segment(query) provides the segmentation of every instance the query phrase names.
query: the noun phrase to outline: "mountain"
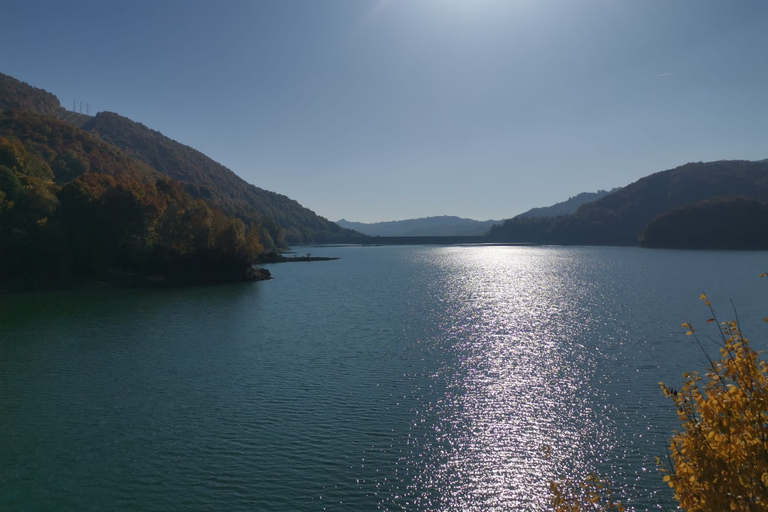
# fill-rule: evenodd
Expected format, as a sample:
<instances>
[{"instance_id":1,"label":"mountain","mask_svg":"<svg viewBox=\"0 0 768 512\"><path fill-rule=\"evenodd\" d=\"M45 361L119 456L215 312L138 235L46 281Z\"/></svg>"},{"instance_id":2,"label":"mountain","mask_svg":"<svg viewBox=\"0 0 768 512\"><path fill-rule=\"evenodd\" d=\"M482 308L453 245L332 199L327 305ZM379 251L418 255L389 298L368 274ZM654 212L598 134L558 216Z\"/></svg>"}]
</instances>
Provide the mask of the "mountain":
<instances>
[{"instance_id":1,"label":"mountain","mask_svg":"<svg viewBox=\"0 0 768 512\"><path fill-rule=\"evenodd\" d=\"M738 160L689 163L674 169L658 172L608 194L593 202L582 205L574 214L553 218L512 218L491 230L490 239L497 241L555 244L608 245L636 245L643 228L656 217L684 205L717 197L740 196L764 201L768 201L768 161L756 162Z\"/></svg>"},{"instance_id":2,"label":"mountain","mask_svg":"<svg viewBox=\"0 0 768 512\"><path fill-rule=\"evenodd\" d=\"M122 285L213 283L266 278L267 274L254 271L251 265L262 253L288 241L328 240L337 234L356 234L329 222L286 197L247 184L230 171L201 153L116 114L103 113L93 117L64 110L54 95L0 73L0 289L52 288L82 283L105 282Z\"/></svg>"},{"instance_id":3,"label":"mountain","mask_svg":"<svg viewBox=\"0 0 768 512\"><path fill-rule=\"evenodd\" d=\"M353 230L368 236L480 236L486 234L495 225L503 222L498 220L479 221L453 216L435 216L425 218L369 223L356 222L343 219L336 222L340 226ZM608 194L604 189L593 193L585 192L550 206L534 208L517 216L516 218L553 217L574 213L582 205L596 200Z\"/></svg>"},{"instance_id":4,"label":"mountain","mask_svg":"<svg viewBox=\"0 0 768 512\"><path fill-rule=\"evenodd\" d=\"M99 136L103 140L121 149L128 155L146 163L160 173L183 183L187 192L196 198L201 198L230 215L235 215L246 223L261 226L262 239L267 249L288 244L329 241L338 236L356 236L355 232L349 231L323 218L286 196L259 188L246 182L230 170L198 151L173 140L154 130L115 113L103 112L90 116L65 110L53 94L31 86L12 77L0 73L0 108L13 108L56 117Z\"/></svg>"},{"instance_id":5,"label":"mountain","mask_svg":"<svg viewBox=\"0 0 768 512\"><path fill-rule=\"evenodd\" d=\"M369 236L477 236L485 234L495 224L502 221L479 221L453 216L436 216L424 218L372 223L364 223L348 221L343 219L336 222L341 226Z\"/></svg>"},{"instance_id":6,"label":"mountain","mask_svg":"<svg viewBox=\"0 0 768 512\"><path fill-rule=\"evenodd\" d=\"M536 207L516 216L518 218L549 217L555 217L575 213L580 206L594 201L612 192L619 190L616 188L611 191L599 190L596 192L583 192L566 200L547 207Z\"/></svg>"},{"instance_id":7,"label":"mountain","mask_svg":"<svg viewBox=\"0 0 768 512\"><path fill-rule=\"evenodd\" d=\"M0 112L0 288L54 287L85 281L147 284L149 277L175 283L191 283L237 281L247 277L250 267L263 250L257 226L245 226L242 220L225 214L186 192L184 185L161 174L148 165L127 155L98 137L53 117L22 110L7 109Z\"/></svg>"},{"instance_id":8,"label":"mountain","mask_svg":"<svg viewBox=\"0 0 768 512\"><path fill-rule=\"evenodd\" d=\"M237 216L247 222L259 223L271 227L273 232L278 225L281 232L276 242L279 246L286 242L294 244L329 241L335 236L354 236L355 234L317 215L297 202L283 195L265 190L249 184L229 169L196 150L173 140L154 130L115 113L100 112L82 127L86 130L98 134L102 139L122 149L130 155L149 164L163 174L188 184L187 189L193 196L206 199L229 214Z\"/></svg>"}]
</instances>

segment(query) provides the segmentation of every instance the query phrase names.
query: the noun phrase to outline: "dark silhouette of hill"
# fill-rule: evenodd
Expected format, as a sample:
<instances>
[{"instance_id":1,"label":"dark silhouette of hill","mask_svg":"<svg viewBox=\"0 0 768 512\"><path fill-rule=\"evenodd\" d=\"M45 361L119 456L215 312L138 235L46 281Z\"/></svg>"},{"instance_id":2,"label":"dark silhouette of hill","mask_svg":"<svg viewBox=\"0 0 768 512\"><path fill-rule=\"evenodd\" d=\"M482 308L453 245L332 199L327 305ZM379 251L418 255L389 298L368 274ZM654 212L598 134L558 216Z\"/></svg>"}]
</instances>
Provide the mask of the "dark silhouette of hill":
<instances>
[{"instance_id":1,"label":"dark silhouette of hill","mask_svg":"<svg viewBox=\"0 0 768 512\"><path fill-rule=\"evenodd\" d=\"M489 235L490 239L497 241L555 244L611 245L636 245L642 229L654 218L671 210L690 203L723 196L741 196L761 200L768 200L768 162L740 161L693 162L673 169L652 174L595 201L581 206L574 214L551 218L517 218L508 220L492 229Z\"/></svg>"},{"instance_id":2,"label":"dark silhouette of hill","mask_svg":"<svg viewBox=\"0 0 768 512\"><path fill-rule=\"evenodd\" d=\"M370 236L408 237L413 236L476 236L485 234L494 224L502 221L479 221L452 216L437 216L424 218L372 223L353 222L342 219L336 222L341 226L361 233Z\"/></svg>"},{"instance_id":3,"label":"dark silhouette of hill","mask_svg":"<svg viewBox=\"0 0 768 512\"><path fill-rule=\"evenodd\" d=\"M536 207L516 216L518 218L549 217L555 217L575 213L579 207L587 203L592 202L610 193L604 190L600 190L596 192L583 192L566 200L547 207ZM618 190L614 188L611 192Z\"/></svg>"},{"instance_id":4,"label":"dark silhouette of hill","mask_svg":"<svg viewBox=\"0 0 768 512\"><path fill-rule=\"evenodd\" d=\"M643 230L640 237L640 244L645 247L695 249L733 249L737 250L768 249L768 202L742 197L719 197L692 203L671 210L653 219Z\"/></svg>"}]
</instances>

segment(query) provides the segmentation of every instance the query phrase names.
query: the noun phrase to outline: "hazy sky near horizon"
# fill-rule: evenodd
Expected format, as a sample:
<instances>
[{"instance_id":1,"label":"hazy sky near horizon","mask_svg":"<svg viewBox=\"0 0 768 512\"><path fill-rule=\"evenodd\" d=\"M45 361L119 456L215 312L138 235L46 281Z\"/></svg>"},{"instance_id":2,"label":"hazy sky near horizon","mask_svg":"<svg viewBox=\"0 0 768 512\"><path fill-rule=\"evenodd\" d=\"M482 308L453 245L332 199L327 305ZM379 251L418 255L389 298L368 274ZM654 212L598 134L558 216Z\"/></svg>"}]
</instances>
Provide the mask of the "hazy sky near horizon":
<instances>
[{"instance_id":1,"label":"hazy sky near horizon","mask_svg":"<svg viewBox=\"0 0 768 512\"><path fill-rule=\"evenodd\" d=\"M454 214L479 220L508 218L536 206L547 206L581 192L626 185L644 176L692 161L768 158L768 3L764 0L428 0L236 0L68 1L8 0L0 18L0 71L56 94L65 108L72 109L73 100L90 103L90 112L113 111L140 122L221 162L250 183L291 197L326 218L370 222Z\"/></svg>"}]
</instances>

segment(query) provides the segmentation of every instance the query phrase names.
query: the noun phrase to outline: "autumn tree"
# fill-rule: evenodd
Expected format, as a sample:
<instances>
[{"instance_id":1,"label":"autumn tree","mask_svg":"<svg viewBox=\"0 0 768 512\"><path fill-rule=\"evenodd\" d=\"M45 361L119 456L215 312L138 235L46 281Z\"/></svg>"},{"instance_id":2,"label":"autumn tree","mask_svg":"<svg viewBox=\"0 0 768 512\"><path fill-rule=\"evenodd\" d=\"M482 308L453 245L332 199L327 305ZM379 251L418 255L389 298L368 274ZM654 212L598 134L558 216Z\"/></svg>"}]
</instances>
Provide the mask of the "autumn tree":
<instances>
[{"instance_id":1,"label":"autumn tree","mask_svg":"<svg viewBox=\"0 0 768 512\"><path fill-rule=\"evenodd\" d=\"M709 309L712 317L706 323L716 326L719 342L719 358L713 360L707 355L709 367L703 377L697 372L685 373L682 387L678 390L660 383L664 394L675 403L681 427L669 440L669 456L666 462L656 458L665 480L672 489L681 509L700 512L751 512L768 510L768 365L750 345L737 320L719 323L707 295L702 294L701 298ZM559 512L622 510L621 505L612 500L608 488L594 476L583 482L551 483L552 507ZM687 322L682 325L703 350L694 327Z\"/></svg>"},{"instance_id":2,"label":"autumn tree","mask_svg":"<svg viewBox=\"0 0 768 512\"><path fill-rule=\"evenodd\" d=\"M567 481L563 483L550 482L550 491L552 495L551 504L553 512L581 512L592 511L615 512L623 512L627 509L622 503L614 498L609 486L596 475L592 474L580 482Z\"/></svg>"},{"instance_id":3,"label":"autumn tree","mask_svg":"<svg viewBox=\"0 0 768 512\"><path fill-rule=\"evenodd\" d=\"M697 372L686 373L680 391L661 384L664 393L675 402L682 429L671 438L669 447L671 464L662 465L664 479L675 492L675 496L682 508L691 511L743 511L768 510L768 365L751 346L735 320L720 324L720 359L710 361L710 366L704 377ZM702 294L701 298L713 313L708 323L717 323L716 318L706 295ZM690 323L684 323L689 335L696 337L696 332Z\"/></svg>"}]
</instances>

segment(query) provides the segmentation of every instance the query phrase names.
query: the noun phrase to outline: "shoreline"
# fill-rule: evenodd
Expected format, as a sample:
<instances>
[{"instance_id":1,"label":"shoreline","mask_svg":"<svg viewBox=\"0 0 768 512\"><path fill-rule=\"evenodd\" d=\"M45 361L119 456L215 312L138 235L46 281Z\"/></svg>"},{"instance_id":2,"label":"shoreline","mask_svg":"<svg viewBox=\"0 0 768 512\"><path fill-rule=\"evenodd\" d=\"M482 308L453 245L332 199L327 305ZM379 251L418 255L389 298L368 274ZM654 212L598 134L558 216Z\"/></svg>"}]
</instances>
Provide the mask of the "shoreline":
<instances>
[{"instance_id":1,"label":"shoreline","mask_svg":"<svg viewBox=\"0 0 768 512\"><path fill-rule=\"evenodd\" d=\"M264 281L273 279L269 270L252 266L244 269L240 277L235 277L235 274L219 275L214 274L181 276L177 275L145 274L139 274L129 273L101 278L85 278L54 280L43 277L31 277L0 284L0 295L8 295L22 293L29 293L50 292L68 290L135 289L170 288L179 288L199 286L212 286L228 284Z\"/></svg>"},{"instance_id":2,"label":"shoreline","mask_svg":"<svg viewBox=\"0 0 768 512\"><path fill-rule=\"evenodd\" d=\"M258 264L268 264L277 263L298 262L323 261L331 261L341 259L338 257L323 257L311 256L309 253L303 256L293 255L295 256L287 257L274 252L266 255L262 255L257 261Z\"/></svg>"}]
</instances>

